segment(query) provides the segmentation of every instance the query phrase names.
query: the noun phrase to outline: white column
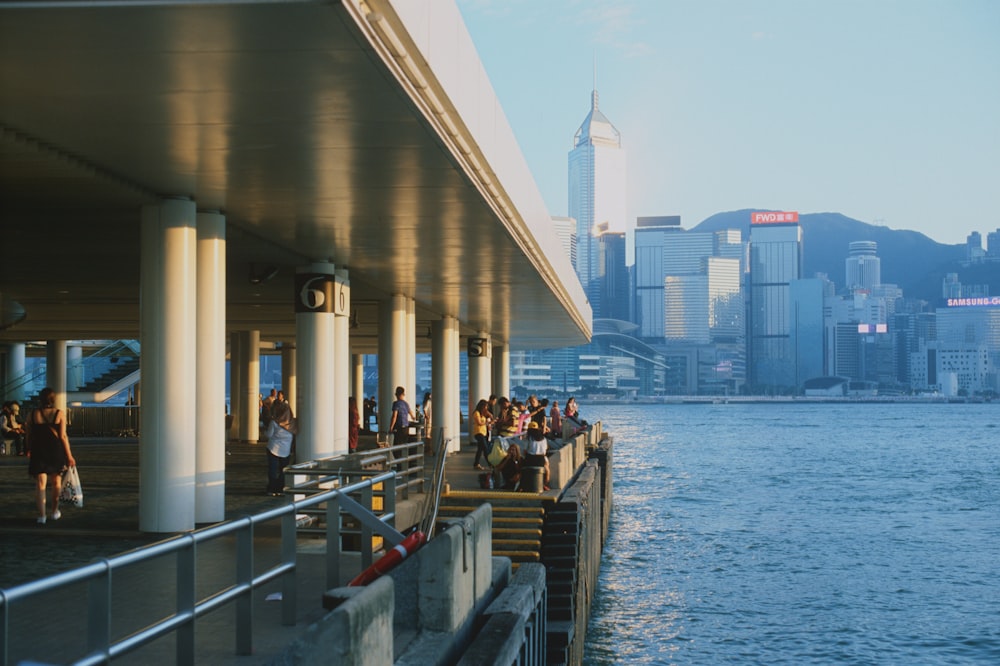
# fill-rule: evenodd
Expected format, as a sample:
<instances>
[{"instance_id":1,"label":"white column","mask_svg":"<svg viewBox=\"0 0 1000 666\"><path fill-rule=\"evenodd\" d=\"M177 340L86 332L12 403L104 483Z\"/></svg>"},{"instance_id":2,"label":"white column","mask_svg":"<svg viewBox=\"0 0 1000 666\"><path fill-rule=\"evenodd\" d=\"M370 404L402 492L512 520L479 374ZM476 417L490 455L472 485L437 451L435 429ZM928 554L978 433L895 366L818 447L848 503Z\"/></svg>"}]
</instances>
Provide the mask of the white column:
<instances>
[{"instance_id":1,"label":"white column","mask_svg":"<svg viewBox=\"0 0 1000 666\"><path fill-rule=\"evenodd\" d=\"M360 413L365 398L364 389L364 367L362 354L352 354L351 358L352 366L352 382L351 395L356 398L359 411ZM363 424L366 428L368 424Z\"/></svg>"},{"instance_id":2,"label":"white column","mask_svg":"<svg viewBox=\"0 0 1000 666\"><path fill-rule=\"evenodd\" d=\"M66 391L71 392L79 390L85 383L83 363L83 350L81 346L77 345L68 345L66 349L66 368L67 372L66 385Z\"/></svg>"},{"instance_id":3,"label":"white column","mask_svg":"<svg viewBox=\"0 0 1000 666\"><path fill-rule=\"evenodd\" d=\"M335 296L337 301L335 310L334 329L334 368L333 386L334 400L332 412L334 418L334 447L333 451L335 455L346 454L349 450L349 407L351 366L350 345L350 284L347 270L338 270L336 274L338 279Z\"/></svg>"},{"instance_id":4,"label":"white column","mask_svg":"<svg viewBox=\"0 0 1000 666\"><path fill-rule=\"evenodd\" d=\"M406 359L405 363L406 375L406 380L404 384L410 405L415 408L422 396L417 396L416 385L416 329L415 300L406 298Z\"/></svg>"},{"instance_id":5,"label":"white column","mask_svg":"<svg viewBox=\"0 0 1000 666\"><path fill-rule=\"evenodd\" d=\"M66 392L67 386L67 345L65 340L49 340L46 344L46 386L53 389L55 393L55 406L65 413L67 402Z\"/></svg>"},{"instance_id":6,"label":"white column","mask_svg":"<svg viewBox=\"0 0 1000 666\"><path fill-rule=\"evenodd\" d=\"M240 331L234 331L229 335L230 345L230 386L229 390L230 400L230 413L232 425L228 434L229 439L239 440L242 436L241 427L241 421L240 396L244 394L243 383L243 370L241 340Z\"/></svg>"},{"instance_id":7,"label":"white column","mask_svg":"<svg viewBox=\"0 0 1000 666\"><path fill-rule=\"evenodd\" d=\"M293 415L297 416L299 411L296 368L297 358L296 348L295 343L283 342L281 349L282 371L282 390L284 391L285 397L293 411Z\"/></svg>"},{"instance_id":8,"label":"white column","mask_svg":"<svg viewBox=\"0 0 1000 666\"><path fill-rule=\"evenodd\" d=\"M397 386L403 386L407 393L407 397L412 399L408 392L414 390L406 387L407 375L406 366L407 342L406 338L407 326L407 299L401 295L395 294L380 303L379 319L378 362L378 408L379 430L387 433L391 420L391 406L395 399L394 393Z\"/></svg>"},{"instance_id":9,"label":"white column","mask_svg":"<svg viewBox=\"0 0 1000 666\"><path fill-rule=\"evenodd\" d=\"M193 201L174 199L143 207L141 225L140 328L143 407L141 412L140 443L140 530L148 532L175 532L193 529L195 523L194 506L195 446L190 417L196 413L196 207Z\"/></svg>"},{"instance_id":10,"label":"white column","mask_svg":"<svg viewBox=\"0 0 1000 666\"><path fill-rule=\"evenodd\" d=\"M491 377L491 341L487 333L480 331L473 337L468 338L467 345L468 377L468 404L467 411L469 428L471 432L471 416L479 400L488 398L492 388Z\"/></svg>"},{"instance_id":11,"label":"white column","mask_svg":"<svg viewBox=\"0 0 1000 666\"><path fill-rule=\"evenodd\" d=\"M334 418L331 407L335 400L334 382L335 370L335 316L337 280L334 265L327 262L318 262L298 268L296 276L296 311L297 387L299 411L297 415L299 426L296 461L303 462L333 455L335 437Z\"/></svg>"},{"instance_id":12,"label":"white column","mask_svg":"<svg viewBox=\"0 0 1000 666\"><path fill-rule=\"evenodd\" d=\"M7 399L14 400L21 402L24 400L26 389L24 382L26 378L25 347L25 343L9 343L7 346L7 360L6 375Z\"/></svg>"},{"instance_id":13,"label":"white column","mask_svg":"<svg viewBox=\"0 0 1000 666\"><path fill-rule=\"evenodd\" d=\"M432 323L432 383L434 398L434 414L432 435L436 444L443 428L446 436L453 438L447 449L448 453L457 452L460 447L459 435L460 425L459 384L459 335L457 318L444 317L440 320Z\"/></svg>"},{"instance_id":14,"label":"white column","mask_svg":"<svg viewBox=\"0 0 1000 666\"><path fill-rule=\"evenodd\" d=\"M241 331L241 374L243 381L243 391L240 404L241 432L240 439L255 445L259 439L260 401L260 332L257 330Z\"/></svg>"},{"instance_id":15,"label":"white column","mask_svg":"<svg viewBox=\"0 0 1000 666\"><path fill-rule=\"evenodd\" d=\"M510 396L510 364L509 359L510 355L509 346L505 344L498 343L494 341L492 345L492 393L498 396Z\"/></svg>"},{"instance_id":16,"label":"white column","mask_svg":"<svg viewBox=\"0 0 1000 666\"><path fill-rule=\"evenodd\" d=\"M221 213L197 213L197 301L196 432L195 522L200 523L221 521L225 519L225 488L226 436L224 425L225 403L226 303L226 236L225 218Z\"/></svg>"}]
</instances>

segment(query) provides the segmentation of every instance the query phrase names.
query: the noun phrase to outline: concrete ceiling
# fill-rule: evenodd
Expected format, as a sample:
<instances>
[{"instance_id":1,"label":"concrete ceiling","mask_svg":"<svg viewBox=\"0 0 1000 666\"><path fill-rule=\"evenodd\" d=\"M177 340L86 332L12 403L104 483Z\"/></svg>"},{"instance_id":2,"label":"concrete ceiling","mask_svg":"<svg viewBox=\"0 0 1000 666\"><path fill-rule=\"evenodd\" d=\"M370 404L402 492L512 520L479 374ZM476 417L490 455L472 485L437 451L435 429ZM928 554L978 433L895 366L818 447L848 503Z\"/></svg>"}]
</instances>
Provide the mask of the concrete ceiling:
<instances>
[{"instance_id":1,"label":"concrete ceiling","mask_svg":"<svg viewBox=\"0 0 1000 666\"><path fill-rule=\"evenodd\" d=\"M425 340L428 323L445 315L458 317L463 334L484 330L515 348L559 347L588 340L590 311L567 261L553 260L516 210L505 220L504 202L517 200L512 185L500 183L492 196L394 69L394 61L365 28L366 3L238 2L10 3L0 9L0 341L138 337L139 208L162 197L191 197L201 210L221 210L227 218L227 324L230 330L260 329L265 340L294 340L293 277L295 267L319 259L349 269L357 327L351 332L354 352L375 352L379 300L395 292L417 300L418 339ZM391 12L388 16L401 32L407 28Z\"/></svg>"}]
</instances>

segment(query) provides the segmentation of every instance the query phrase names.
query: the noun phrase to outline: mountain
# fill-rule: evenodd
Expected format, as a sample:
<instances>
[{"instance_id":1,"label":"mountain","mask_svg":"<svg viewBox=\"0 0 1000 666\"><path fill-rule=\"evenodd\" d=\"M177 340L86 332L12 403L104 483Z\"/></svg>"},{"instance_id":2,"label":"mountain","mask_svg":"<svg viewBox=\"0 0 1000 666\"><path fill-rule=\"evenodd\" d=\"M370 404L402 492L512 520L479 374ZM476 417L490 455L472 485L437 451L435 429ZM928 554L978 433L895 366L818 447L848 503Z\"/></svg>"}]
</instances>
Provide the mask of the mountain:
<instances>
[{"instance_id":1,"label":"mountain","mask_svg":"<svg viewBox=\"0 0 1000 666\"><path fill-rule=\"evenodd\" d=\"M862 222L837 213L799 214L799 220L803 233L803 276L810 277L823 272L840 290L844 288L846 260L850 242L864 240L874 241L878 244L877 253L881 260L882 283L899 285L905 297L922 299L936 305L940 299L942 279L946 273L958 273L962 284L990 284L990 295L1000 295L1000 263L990 263L962 267L961 263L965 258L965 246L941 244L918 232L907 230L895 230ZM736 228L742 231L745 240L749 237L751 209L719 213L708 218L691 230L696 231L710 231Z\"/></svg>"}]
</instances>

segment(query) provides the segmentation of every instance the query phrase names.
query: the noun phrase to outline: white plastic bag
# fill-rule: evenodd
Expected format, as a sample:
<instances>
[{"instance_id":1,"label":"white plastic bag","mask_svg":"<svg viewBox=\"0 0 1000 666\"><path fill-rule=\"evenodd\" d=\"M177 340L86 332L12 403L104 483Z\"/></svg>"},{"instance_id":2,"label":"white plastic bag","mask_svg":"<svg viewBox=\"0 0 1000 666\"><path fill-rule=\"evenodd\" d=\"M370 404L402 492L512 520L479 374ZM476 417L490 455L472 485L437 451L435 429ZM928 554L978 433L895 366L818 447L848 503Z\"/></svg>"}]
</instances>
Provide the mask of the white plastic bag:
<instances>
[{"instance_id":1,"label":"white plastic bag","mask_svg":"<svg viewBox=\"0 0 1000 666\"><path fill-rule=\"evenodd\" d=\"M62 502L71 503L78 508L82 508L84 504L83 497L83 492L78 473L77 467L68 467L63 474L62 487L59 499Z\"/></svg>"}]
</instances>

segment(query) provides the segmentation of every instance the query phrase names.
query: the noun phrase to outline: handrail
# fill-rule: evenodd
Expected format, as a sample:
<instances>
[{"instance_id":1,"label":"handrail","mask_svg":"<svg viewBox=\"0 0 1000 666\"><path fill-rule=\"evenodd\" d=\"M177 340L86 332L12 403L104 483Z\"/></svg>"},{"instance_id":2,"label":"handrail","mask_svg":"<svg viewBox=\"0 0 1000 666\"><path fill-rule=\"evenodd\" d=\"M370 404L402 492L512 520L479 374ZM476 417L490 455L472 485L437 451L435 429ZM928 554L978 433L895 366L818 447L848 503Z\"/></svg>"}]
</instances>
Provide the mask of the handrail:
<instances>
[{"instance_id":1,"label":"handrail","mask_svg":"<svg viewBox=\"0 0 1000 666\"><path fill-rule=\"evenodd\" d=\"M443 427L439 433L439 444L436 448L437 458L433 475L430 500L428 508L420 525L420 530L426 535L428 540L434 537L433 531L438 515L443 484L445 464L447 457L447 448L453 438L445 436L445 431Z\"/></svg>"},{"instance_id":2,"label":"handrail","mask_svg":"<svg viewBox=\"0 0 1000 666\"><path fill-rule=\"evenodd\" d=\"M71 663L79 665L102 664L133 651L155 639L171 633L177 633L176 663L183 664L195 663L194 620L232 601L237 603L235 635L236 654L249 655L252 651L252 609L249 597L255 588L278 578L282 579L282 623L289 627L296 623L297 584L296 517L302 510L326 502L328 515L345 511L379 532L392 533L395 529L385 524L394 514L375 515L371 509L372 487L378 484L387 484L386 495L395 496L396 472L389 471L345 487L315 494L257 514L216 524L35 581L0 590L0 665L9 664L11 605L41 594L49 594L70 585L88 583L87 644L88 653ZM172 553L177 556L177 607L150 625L118 640L111 640L114 571ZM194 598L196 562L199 544L231 536L236 538L236 582L216 590L199 600ZM253 533L258 524L281 519L281 551L279 563L255 575ZM326 555L328 571L340 572L340 538L331 539L328 534ZM365 507L349 497L361 493Z\"/></svg>"}]
</instances>

